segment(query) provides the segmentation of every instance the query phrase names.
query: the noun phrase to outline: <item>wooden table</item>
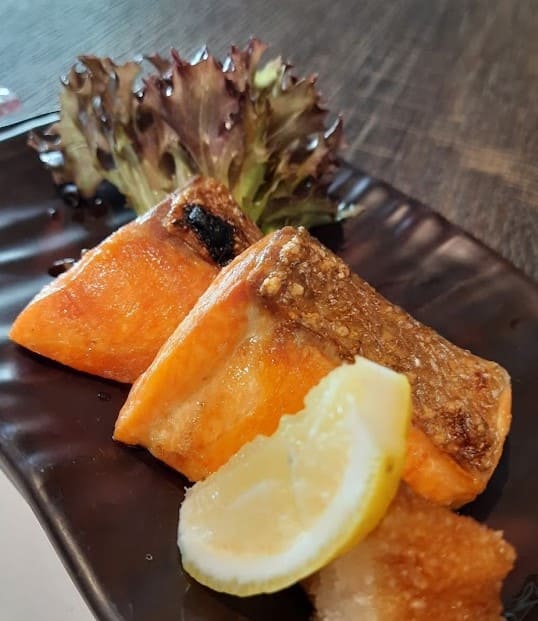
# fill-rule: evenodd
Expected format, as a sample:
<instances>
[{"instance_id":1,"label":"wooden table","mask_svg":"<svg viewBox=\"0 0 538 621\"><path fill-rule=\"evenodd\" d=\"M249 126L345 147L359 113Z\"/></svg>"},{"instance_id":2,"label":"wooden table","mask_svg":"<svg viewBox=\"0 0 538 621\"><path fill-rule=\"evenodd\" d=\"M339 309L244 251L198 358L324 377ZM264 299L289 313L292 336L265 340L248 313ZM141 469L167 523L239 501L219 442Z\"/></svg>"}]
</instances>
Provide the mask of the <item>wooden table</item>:
<instances>
[{"instance_id":1,"label":"wooden table","mask_svg":"<svg viewBox=\"0 0 538 621\"><path fill-rule=\"evenodd\" d=\"M332 109L344 111L347 129L348 159L429 204L503 254L532 277L538 280L538 36L538 3L534 0L351 0L298 2L269 0L154 0L59 0L49 3L26 0L2 0L0 7L0 85L13 89L24 103L19 112L0 118L0 126L52 110L57 106L58 76L66 71L78 53L106 54L122 60L136 53L165 52L171 45L188 55L207 42L215 53L222 54L230 42L244 43L253 33L271 44L273 52L294 60L300 72L319 72L321 86Z\"/></svg>"}]
</instances>

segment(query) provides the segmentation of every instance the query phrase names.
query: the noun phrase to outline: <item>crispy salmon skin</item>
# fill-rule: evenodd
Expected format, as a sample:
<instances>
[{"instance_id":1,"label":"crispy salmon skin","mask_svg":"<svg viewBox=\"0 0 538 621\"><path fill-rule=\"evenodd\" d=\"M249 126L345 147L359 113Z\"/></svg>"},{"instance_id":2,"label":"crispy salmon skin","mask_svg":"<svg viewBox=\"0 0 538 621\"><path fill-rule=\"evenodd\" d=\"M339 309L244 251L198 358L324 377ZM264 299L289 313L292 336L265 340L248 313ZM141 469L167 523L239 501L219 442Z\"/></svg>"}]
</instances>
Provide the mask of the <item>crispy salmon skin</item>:
<instances>
[{"instance_id":1,"label":"crispy salmon skin","mask_svg":"<svg viewBox=\"0 0 538 621\"><path fill-rule=\"evenodd\" d=\"M142 445L193 480L204 478L229 459L243 444L259 434L272 434L282 414L299 411L306 392L334 367L358 354L407 375L412 385L414 414L404 478L418 493L444 505L459 505L475 497L485 486L498 461L510 421L510 383L508 374L498 365L461 350L383 298L305 230L288 227L269 235L245 251L220 273L133 388L117 420L114 437L123 442Z\"/></svg>"},{"instance_id":2,"label":"crispy salmon skin","mask_svg":"<svg viewBox=\"0 0 538 621\"><path fill-rule=\"evenodd\" d=\"M225 187L210 179L196 178L183 190L171 195L145 215L124 226L82 257L73 268L45 287L18 316L10 332L10 338L26 348L79 370L131 384L149 365L159 349L217 274L220 268L261 236L259 230L240 210Z\"/></svg>"}]
</instances>

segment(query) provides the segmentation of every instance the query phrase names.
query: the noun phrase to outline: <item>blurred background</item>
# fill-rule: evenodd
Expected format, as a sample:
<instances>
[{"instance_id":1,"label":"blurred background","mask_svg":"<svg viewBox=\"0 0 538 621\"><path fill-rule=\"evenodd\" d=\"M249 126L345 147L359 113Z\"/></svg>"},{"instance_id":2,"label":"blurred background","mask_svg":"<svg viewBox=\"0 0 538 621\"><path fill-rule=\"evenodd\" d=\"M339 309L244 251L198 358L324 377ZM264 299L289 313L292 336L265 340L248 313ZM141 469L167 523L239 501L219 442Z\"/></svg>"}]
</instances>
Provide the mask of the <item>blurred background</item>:
<instances>
[{"instance_id":1,"label":"blurred background","mask_svg":"<svg viewBox=\"0 0 538 621\"><path fill-rule=\"evenodd\" d=\"M222 55L230 43L245 44L252 33L271 45L270 53L292 60L300 72L319 73L321 88L332 111L342 111L346 122L347 159L427 203L493 247L533 277L538 278L538 46L538 3L533 0L357 0L290 2L271 0L154 0L81 0L3 0L0 4L0 85L15 92L22 105L0 118L0 127L56 109L60 75L66 72L78 54L91 53L124 60L140 53L166 52L172 45L188 56L207 43L212 51Z\"/></svg>"}]
</instances>

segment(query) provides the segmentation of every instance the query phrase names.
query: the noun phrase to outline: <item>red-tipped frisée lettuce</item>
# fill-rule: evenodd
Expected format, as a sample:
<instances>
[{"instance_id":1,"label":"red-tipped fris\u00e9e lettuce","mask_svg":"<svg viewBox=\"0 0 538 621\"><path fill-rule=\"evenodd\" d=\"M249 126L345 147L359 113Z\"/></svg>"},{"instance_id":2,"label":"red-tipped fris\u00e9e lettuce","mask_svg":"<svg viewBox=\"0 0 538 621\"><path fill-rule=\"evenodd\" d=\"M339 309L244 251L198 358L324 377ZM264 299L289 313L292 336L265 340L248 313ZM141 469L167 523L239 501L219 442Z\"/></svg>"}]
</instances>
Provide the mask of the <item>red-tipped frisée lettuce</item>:
<instances>
[{"instance_id":1,"label":"red-tipped fris\u00e9e lettuce","mask_svg":"<svg viewBox=\"0 0 538 621\"><path fill-rule=\"evenodd\" d=\"M83 55L63 80L60 121L42 134L32 134L30 142L51 169L55 183L74 183L83 197L90 198L104 179L117 187L137 213L143 213L195 174L212 177L226 185L245 212L266 232L287 224L310 226L328 222L336 217L336 207L325 194L342 140L341 118L328 127L327 112L321 104L314 77L299 79L291 73L291 66L278 58L262 64L260 60L267 46L253 38L243 50L233 47L223 64L205 50L192 62L186 61L173 49L169 59L156 55L145 58L152 70L142 78L142 63L133 61L118 65L108 58Z\"/></svg>"}]
</instances>

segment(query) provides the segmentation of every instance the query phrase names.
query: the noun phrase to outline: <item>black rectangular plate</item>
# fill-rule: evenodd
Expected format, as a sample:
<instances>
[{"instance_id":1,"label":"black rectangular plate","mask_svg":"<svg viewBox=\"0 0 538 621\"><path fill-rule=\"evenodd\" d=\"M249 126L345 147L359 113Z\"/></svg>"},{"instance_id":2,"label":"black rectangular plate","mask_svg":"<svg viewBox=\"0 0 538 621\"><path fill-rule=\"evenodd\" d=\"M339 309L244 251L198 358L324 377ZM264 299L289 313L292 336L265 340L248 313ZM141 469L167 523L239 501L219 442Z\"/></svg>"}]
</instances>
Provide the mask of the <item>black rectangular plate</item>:
<instances>
[{"instance_id":1,"label":"black rectangular plate","mask_svg":"<svg viewBox=\"0 0 538 621\"><path fill-rule=\"evenodd\" d=\"M215 594L194 582L182 572L175 541L179 506L186 481L141 450L128 449L110 440L115 418L128 392L128 387L76 372L32 354L12 344L6 336L14 317L50 277L47 269L58 259L80 256L81 248L91 247L131 217L129 210L111 208L99 217L65 205L56 195L49 176L26 146L24 134L0 142L0 324L0 459L33 507L90 606L100 620L218 621L239 620L307 620L311 609L299 587L271 596L240 599ZM500 363L511 373L513 384L513 425L500 466L484 494L464 511L502 531L518 550L517 566L505 583L506 601L511 601L528 577L526 590L510 619L536 618L525 603L537 597L538 589L528 576L538 572L538 478L535 473L538 430L538 288L511 265L428 208L344 163L330 191L337 200L357 205L358 215L343 224L320 228L315 233L391 301L398 304L460 346Z\"/></svg>"}]
</instances>

